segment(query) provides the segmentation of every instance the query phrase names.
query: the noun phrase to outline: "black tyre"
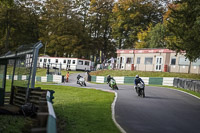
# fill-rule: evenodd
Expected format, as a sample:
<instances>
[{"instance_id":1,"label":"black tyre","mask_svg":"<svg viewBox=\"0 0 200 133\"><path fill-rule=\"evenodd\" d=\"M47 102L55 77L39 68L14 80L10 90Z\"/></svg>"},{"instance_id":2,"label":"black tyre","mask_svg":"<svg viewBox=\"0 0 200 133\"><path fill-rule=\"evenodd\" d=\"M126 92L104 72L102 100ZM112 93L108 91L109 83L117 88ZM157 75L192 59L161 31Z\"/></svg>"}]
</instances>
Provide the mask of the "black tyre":
<instances>
[{"instance_id":1,"label":"black tyre","mask_svg":"<svg viewBox=\"0 0 200 133\"><path fill-rule=\"evenodd\" d=\"M143 89L142 91L142 97L144 98L145 97L145 93Z\"/></svg>"},{"instance_id":2,"label":"black tyre","mask_svg":"<svg viewBox=\"0 0 200 133\"><path fill-rule=\"evenodd\" d=\"M86 86L86 83L84 83L84 86Z\"/></svg>"},{"instance_id":3,"label":"black tyre","mask_svg":"<svg viewBox=\"0 0 200 133\"><path fill-rule=\"evenodd\" d=\"M118 89L118 87L116 86L117 91Z\"/></svg>"}]
</instances>

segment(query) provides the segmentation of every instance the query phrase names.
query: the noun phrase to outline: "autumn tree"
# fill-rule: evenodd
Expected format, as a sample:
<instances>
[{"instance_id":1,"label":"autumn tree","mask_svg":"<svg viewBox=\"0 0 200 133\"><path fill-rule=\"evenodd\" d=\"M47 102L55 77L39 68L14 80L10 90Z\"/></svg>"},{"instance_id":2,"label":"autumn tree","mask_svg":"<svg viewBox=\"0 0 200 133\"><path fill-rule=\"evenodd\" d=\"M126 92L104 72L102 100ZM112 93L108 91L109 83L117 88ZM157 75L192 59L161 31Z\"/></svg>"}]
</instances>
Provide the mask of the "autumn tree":
<instances>
[{"instance_id":1,"label":"autumn tree","mask_svg":"<svg viewBox=\"0 0 200 133\"><path fill-rule=\"evenodd\" d=\"M151 39L150 34L152 27L151 23L147 28L147 30L140 30L142 31L138 32L137 36L138 40L136 43L135 48L149 48L150 47L148 41Z\"/></svg>"},{"instance_id":2,"label":"autumn tree","mask_svg":"<svg viewBox=\"0 0 200 133\"><path fill-rule=\"evenodd\" d=\"M118 46L118 48L132 48L138 40L137 35L141 30L146 30L148 25L151 23L153 26L162 21L163 9L163 8L159 0L155 0L151 1L147 0L120 0L114 5L113 12L113 19L112 23L113 33L113 37L117 40Z\"/></svg>"}]
</instances>

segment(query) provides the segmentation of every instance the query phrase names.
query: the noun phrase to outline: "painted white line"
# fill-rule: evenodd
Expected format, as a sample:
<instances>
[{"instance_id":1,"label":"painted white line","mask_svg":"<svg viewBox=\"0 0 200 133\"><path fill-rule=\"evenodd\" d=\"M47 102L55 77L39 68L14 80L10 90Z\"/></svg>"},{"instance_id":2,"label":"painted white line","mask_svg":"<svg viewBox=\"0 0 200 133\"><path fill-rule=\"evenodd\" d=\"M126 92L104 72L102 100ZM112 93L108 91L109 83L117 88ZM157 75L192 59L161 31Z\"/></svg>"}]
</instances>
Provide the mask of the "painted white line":
<instances>
[{"instance_id":1,"label":"painted white line","mask_svg":"<svg viewBox=\"0 0 200 133\"><path fill-rule=\"evenodd\" d=\"M122 133L126 133L126 132L117 122L115 118L115 104L118 96L116 92L114 92L115 94L115 98L111 106L112 110L112 118L115 124Z\"/></svg>"},{"instance_id":2,"label":"painted white line","mask_svg":"<svg viewBox=\"0 0 200 133\"><path fill-rule=\"evenodd\" d=\"M112 90L105 89L101 88L87 87L85 87L83 88L92 89L99 90L107 92L110 92L115 94L115 97L113 102L111 106L112 114L112 118L114 122L117 127L121 132L122 133L126 133L126 132L117 122L115 118L115 105L118 97L117 92L116 92Z\"/></svg>"}]
</instances>

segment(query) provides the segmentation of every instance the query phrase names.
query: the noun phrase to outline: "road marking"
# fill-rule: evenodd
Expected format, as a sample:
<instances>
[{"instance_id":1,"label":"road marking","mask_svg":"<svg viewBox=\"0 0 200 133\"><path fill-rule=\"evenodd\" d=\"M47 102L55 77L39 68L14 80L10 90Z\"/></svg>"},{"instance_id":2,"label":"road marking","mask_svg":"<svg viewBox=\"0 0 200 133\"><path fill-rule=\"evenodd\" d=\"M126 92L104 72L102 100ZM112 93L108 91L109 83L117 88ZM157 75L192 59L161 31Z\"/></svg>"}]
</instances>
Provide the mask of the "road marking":
<instances>
[{"instance_id":1,"label":"road marking","mask_svg":"<svg viewBox=\"0 0 200 133\"><path fill-rule=\"evenodd\" d=\"M112 112L112 118L115 124L122 133L126 133L126 132L117 122L115 118L115 107L116 101L118 96L116 92L114 92L115 94L115 98L111 106Z\"/></svg>"}]
</instances>

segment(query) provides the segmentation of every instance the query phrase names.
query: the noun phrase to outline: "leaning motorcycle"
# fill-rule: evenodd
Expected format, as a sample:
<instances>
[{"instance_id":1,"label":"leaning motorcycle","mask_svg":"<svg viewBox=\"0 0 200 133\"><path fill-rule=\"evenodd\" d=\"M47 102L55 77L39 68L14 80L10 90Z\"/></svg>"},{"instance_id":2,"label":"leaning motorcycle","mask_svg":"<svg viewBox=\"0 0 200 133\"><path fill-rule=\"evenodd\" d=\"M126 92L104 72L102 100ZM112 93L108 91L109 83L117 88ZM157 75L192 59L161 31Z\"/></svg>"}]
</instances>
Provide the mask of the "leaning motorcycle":
<instances>
[{"instance_id":1,"label":"leaning motorcycle","mask_svg":"<svg viewBox=\"0 0 200 133\"><path fill-rule=\"evenodd\" d=\"M145 88L145 85L141 83L138 83L136 87L136 91L138 95L138 96L142 96L144 99L145 95L145 90L144 92Z\"/></svg>"},{"instance_id":2,"label":"leaning motorcycle","mask_svg":"<svg viewBox=\"0 0 200 133\"><path fill-rule=\"evenodd\" d=\"M114 89L118 90L118 88L115 80L113 79L111 79L110 82L110 86L114 91Z\"/></svg>"},{"instance_id":3,"label":"leaning motorcycle","mask_svg":"<svg viewBox=\"0 0 200 133\"><path fill-rule=\"evenodd\" d=\"M79 81L78 79L78 84L81 86L86 86L85 79L82 77L80 77Z\"/></svg>"}]
</instances>

